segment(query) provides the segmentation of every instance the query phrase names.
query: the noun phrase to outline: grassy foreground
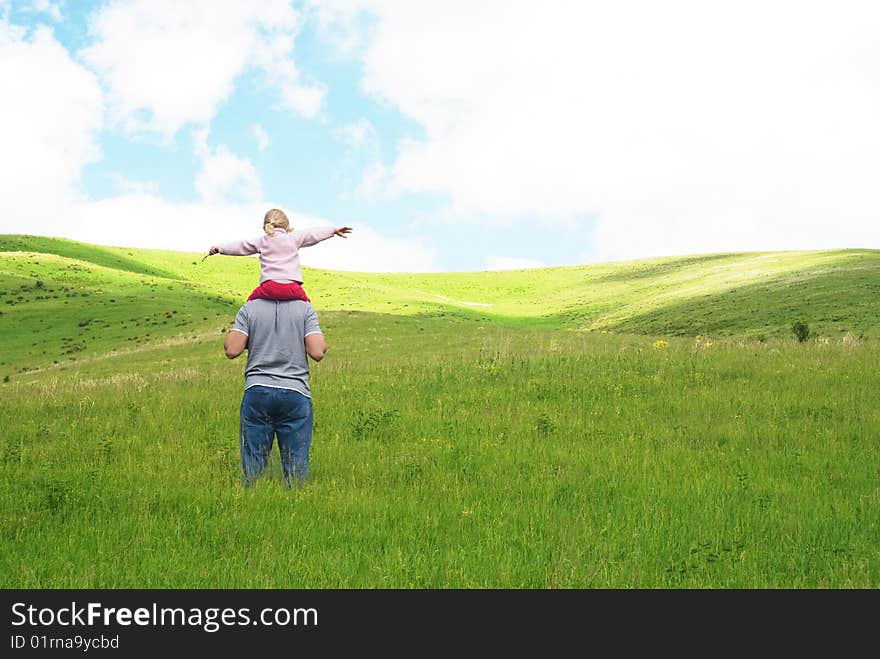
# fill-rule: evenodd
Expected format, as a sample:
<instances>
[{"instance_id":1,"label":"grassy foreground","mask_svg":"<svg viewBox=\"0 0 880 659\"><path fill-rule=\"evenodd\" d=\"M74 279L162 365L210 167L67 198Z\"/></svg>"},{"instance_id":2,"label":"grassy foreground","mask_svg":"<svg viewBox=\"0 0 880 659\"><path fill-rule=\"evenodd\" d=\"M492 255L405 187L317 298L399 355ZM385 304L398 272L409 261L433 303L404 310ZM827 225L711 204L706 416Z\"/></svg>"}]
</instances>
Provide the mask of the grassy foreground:
<instances>
[{"instance_id":1,"label":"grassy foreground","mask_svg":"<svg viewBox=\"0 0 880 659\"><path fill-rule=\"evenodd\" d=\"M712 311L712 300L682 290L703 261L603 265L586 279L625 279L645 269L621 299L576 305L577 296L594 295L594 286L549 287L569 271L405 276L307 272L307 288L316 300L332 351L312 370L316 419L310 483L303 490L282 490L277 455L256 489L244 491L238 483L237 424L243 362L221 356L222 331L254 277L248 259L228 260L224 283L190 278L193 255L114 250L62 255L17 249L2 255L4 344L0 358L13 377L1 386L0 587L864 587L880 586L880 344L876 341L875 301L857 293L879 284L876 252L778 254L770 260L792 266L781 285L747 283L715 292L721 309L784 300L760 309L771 320L704 331L647 332L652 322L683 322L672 310L683 303ZM823 329L803 345L782 330L794 314ZM565 300L543 302L512 290L546 275L547 287ZM727 257L719 280L742 278L757 256ZM800 280L825 303L808 304L779 290ZM656 304L660 289L676 302Z\"/></svg>"}]
</instances>

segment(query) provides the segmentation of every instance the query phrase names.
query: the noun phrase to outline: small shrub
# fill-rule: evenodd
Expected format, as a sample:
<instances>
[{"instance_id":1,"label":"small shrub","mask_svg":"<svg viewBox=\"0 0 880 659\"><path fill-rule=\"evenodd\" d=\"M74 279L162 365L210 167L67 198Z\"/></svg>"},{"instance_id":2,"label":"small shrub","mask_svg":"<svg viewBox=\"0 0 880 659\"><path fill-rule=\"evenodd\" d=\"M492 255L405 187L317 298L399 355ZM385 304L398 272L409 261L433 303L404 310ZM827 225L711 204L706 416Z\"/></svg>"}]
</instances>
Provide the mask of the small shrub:
<instances>
[{"instance_id":1,"label":"small shrub","mask_svg":"<svg viewBox=\"0 0 880 659\"><path fill-rule=\"evenodd\" d=\"M556 426L553 420L546 414L542 413L536 418L535 429L538 434L545 437L551 435L555 430Z\"/></svg>"},{"instance_id":2,"label":"small shrub","mask_svg":"<svg viewBox=\"0 0 880 659\"><path fill-rule=\"evenodd\" d=\"M63 483L57 482L51 482L46 485L44 492L45 496L44 506L51 514L57 514L63 510L71 501L71 492L70 487Z\"/></svg>"},{"instance_id":3,"label":"small shrub","mask_svg":"<svg viewBox=\"0 0 880 659\"><path fill-rule=\"evenodd\" d=\"M352 429L352 437L355 439L363 439L387 436L391 426L395 420L400 416L397 410L368 411L364 410L359 410L355 416L355 422Z\"/></svg>"},{"instance_id":4,"label":"small shrub","mask_svg":"<svg viewBox=\"0 0 880 659\"><path fill-rule=\"evenodd\" d=\"M805 322L801 321L796 321L792 326L792 330L800 343L806 341L809 336L810 332L809 326Z\"/></svg>"},{"instance_id":5,"label":"small shrub","mask_svg":"<svg viewBox=\"0 0 880 659\"><path fill-rule=\"evenodd\" d=\"M20 463L21 461L22 445L20 441L11 441L11 440L6 443L5 449L2 455L2 462L6 464Z\"/></svg>"}]
</instances>

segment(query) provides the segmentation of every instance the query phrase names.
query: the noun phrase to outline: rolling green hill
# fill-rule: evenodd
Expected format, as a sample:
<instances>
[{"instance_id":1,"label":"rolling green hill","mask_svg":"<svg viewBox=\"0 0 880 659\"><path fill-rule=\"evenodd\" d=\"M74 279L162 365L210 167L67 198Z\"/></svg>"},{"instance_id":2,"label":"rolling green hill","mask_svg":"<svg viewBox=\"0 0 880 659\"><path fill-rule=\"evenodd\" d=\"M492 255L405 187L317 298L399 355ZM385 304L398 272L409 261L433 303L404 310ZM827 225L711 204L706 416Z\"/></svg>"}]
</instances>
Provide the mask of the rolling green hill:
<instances>
[{"instance_id":1,"label":"rolling green hill","mask_svg":"<svg viewBox=\"0 0 880 659\"><path fill-rule=\"evenodd\" d=\"M306 269L305 278L330 344L329 356L310 370L316 421L309 483L300 490L283 490L276 450L266 476L252 489L241 488L238 424L245 359L226 360L220 345L235 312L259 278L257 259L95 246L59 239L1 236L0 246L0 586L7 588L633 588L874 588L880 581L880 442L880 367L880 250L702 255L529 271L426 274L367 274ZM809 322L815 338L799 344L790 331L794 320Z\"/></svg>"},{"instance_id":2,"label":"rolling green hill","mask_svg":"<svg viewBox=\"0 0 880 659\"><path fill-rule=\"evenodd\" d=\"M808 321L815 336L880 336L880 250L836 250L702 255L522 271L421 274L372 274L305 269L306 288L320 312L342 311L441 319L454 323L481 323L664 336L767 337L789 336L793 321ZM0 329L5 339L0 355L0 370L21 372L169 340L217 334L257 282L259 269L257 259L216 256L205 261L197 254L128 248L103 247L54 238L0 235Z\"/></svg>"}]
</instances>

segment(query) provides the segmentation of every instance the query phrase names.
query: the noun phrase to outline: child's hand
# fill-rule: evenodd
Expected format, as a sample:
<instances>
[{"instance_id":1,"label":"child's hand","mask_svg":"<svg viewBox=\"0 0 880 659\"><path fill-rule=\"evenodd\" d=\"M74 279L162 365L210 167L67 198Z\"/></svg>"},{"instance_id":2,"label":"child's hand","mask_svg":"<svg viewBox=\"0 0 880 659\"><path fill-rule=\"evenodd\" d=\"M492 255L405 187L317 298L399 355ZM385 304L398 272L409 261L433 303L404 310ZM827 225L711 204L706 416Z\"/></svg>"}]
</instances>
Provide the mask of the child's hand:
<instances>
[{"instance_id":1,"label":"child's hand","mask_svg":"<svg viewBox=\"0 0 880 659\"><path fill-rule=\"evenodd\" d=\"M334 234L340 237L344 238L348 237L345 235L352 231L352 227L343 226L345 227L340 227L334 230Z\"/></svg>"},{"instance_id":2,"label":"child's hand","mask_svg":"<svg viewBox=\"0 0 880 659\"><path fill-rule=\"evenodd\" d=\"M208 255L214 255L218 253L219 253L219 249L215 246L211 246L208 252Z\"/></svg>"}]
</instances>

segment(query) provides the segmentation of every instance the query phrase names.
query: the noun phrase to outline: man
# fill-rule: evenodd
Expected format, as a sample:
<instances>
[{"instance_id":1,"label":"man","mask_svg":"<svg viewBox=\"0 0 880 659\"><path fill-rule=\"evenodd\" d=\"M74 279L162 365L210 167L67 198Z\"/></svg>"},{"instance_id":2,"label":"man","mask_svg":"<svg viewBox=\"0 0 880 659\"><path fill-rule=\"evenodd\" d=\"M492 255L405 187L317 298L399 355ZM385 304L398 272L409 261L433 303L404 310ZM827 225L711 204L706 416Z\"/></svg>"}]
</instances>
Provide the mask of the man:
<instances>
[{"instance_id":1,"label":"man","mask_svg":"<svg viewBox=\"0 0 880 659\"><path fill-rule=\"evenodd\" d=\"M247 347L248 355L245 371L245 389L240 410L240 441L243 481L245 487L251 486L267 465L269 453L276 435L286 484L289 489L294 484L302 485L308 470L313 416L309 385L309 367L307 355L317 362L327 353L327 344L319 326L317 314L311 303L299 300L281 301L255 299L245 303L238 312L233 325L224 342L227 358L236 359Z\"/></svg>"}]
</instances>

